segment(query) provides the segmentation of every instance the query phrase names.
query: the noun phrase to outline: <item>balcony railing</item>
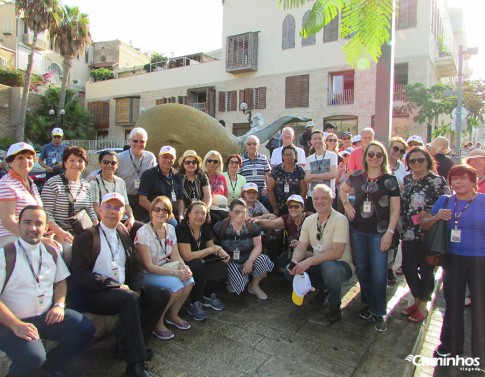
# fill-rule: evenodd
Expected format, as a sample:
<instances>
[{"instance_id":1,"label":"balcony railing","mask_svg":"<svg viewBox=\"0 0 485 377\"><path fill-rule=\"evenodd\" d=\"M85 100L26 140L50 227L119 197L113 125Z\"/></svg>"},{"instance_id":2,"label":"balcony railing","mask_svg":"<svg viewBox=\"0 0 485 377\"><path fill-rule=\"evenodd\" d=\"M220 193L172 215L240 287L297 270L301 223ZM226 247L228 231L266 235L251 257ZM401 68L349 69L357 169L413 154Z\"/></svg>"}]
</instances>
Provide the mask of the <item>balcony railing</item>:
<instances>
[{"instance_id":1,"label":"balcony railing","mask_svg":"<svg viewBox=\"0 0 485 377\"><path fill-rule=\"evenodd\" d=\"M206 103L204 102L202 103L191 103L190 106L194 108L203 112L206 112Z\"/></svg>"},{"instance_id":2,"label":"balcony railing","mask_svg":"<svg viewBox=\"0 0 485 377\"><path fill-rule=\"evenodd\" d=\"M328 105L354 104L354 89L346 89L342 91L344 92L336 93L330 93L328 100Z\"/></svg>"},{"instance_id":3,"label":"balcony railing","mask_svg":"<svg viewBox=\"0 0 485 377\"><path fill-rule=\"evenodd\" d=\"M393 100L396 101L401 101L405 99L405 95L406 85L408 84L394 84L393 89Z\"/></svg>"},{"instance_id":4,"label":"balcony railing","mask_svg":"<svg viewBox=\"0 0 485 377\"><path fill-rule=\"evenodd\" d=\"M72 146L78 146L83 148L86 150L93 150L95 151L107 148L121 148L128 143L124 140L107 140L102 139L98 140L67 140L68 144Z\"/></svg>"}]
</instances>

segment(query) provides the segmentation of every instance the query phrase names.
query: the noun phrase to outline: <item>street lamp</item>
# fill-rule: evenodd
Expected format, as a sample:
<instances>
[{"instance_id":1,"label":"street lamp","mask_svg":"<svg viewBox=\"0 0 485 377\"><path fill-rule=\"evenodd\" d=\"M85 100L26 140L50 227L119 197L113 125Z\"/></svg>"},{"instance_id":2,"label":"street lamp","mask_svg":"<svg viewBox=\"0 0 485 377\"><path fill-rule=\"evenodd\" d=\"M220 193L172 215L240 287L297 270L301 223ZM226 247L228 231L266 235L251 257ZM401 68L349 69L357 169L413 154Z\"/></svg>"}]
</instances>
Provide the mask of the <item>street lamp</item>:
<instances>
[{"instance_id":1,"label":"street lamp","mask_svg":"<svg viewBox=\"0 0 485 377\"><path fill-rule=\"evenodd\" d=\"M59 111L58 109L57 116L59 118L60 118L61 127L63 127L63 116L65 115L65 111L64 109L60 109ZM56 111L55 110L51 108L49 111L49 115L54 116L56 113Z\"/></svg>"},{"instance_id":2,"label":"street lamp","mask_svg":"<svg viewBox=\"0 0 485 377\"><path fill-rule=\"evenodd\" d=\"M478 54L478 47L470 48L464 50L463 45L459 45L458 62L458 92L457 96L456 117L456 135L457 133L456 142L456 156L458 157L462 154L460 153L461 147L461 126L462 118L463 84L463 57L467 55L467 57Z\"/></svg>"},{"instance_id":3,"label":"street lamp","mask_svg":"<svg viewBox=\"0 0 485 377\"><path fill-rule=\"evenodd\" d=\"M251 127L252 125L252 111L250 110L248 110L248 106L247 103L243 102L241 102L240 105L240 109L243 113L244 114L248 114L248 122Z\"/></svg>"}]
</instances>

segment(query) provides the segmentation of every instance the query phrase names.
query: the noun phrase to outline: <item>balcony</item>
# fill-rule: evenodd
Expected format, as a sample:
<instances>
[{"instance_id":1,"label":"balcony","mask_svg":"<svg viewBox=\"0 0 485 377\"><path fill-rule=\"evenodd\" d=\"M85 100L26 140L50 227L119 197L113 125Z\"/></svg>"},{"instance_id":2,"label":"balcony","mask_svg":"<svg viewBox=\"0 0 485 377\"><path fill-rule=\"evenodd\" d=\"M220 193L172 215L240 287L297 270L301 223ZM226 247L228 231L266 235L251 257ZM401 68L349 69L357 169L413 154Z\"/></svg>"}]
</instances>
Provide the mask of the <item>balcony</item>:
<instances>
[{"instance_id":1,"label":"balcony","mask_svg":"<svg viewBox=\"0 0 485 377\"><path fill-rule=\"evenodd\" d=\"M354 102L354 89L346 89L339 93L330 93L328 100L328 105L334 105L353 104Z\"/></svg>"},{"instance_id":2,"label":"balcony","mask_svg":"<svg viewBox=\"0 0 485 377\"><path fill-rule=\"evenodd\" d=\"M36 49L43 50L44 50L48 49L47 44L48 43L44 40L39 38L37 38L36 47ZM32 45L33 39L33 35L29 34L24 34L23 33L22 42L30 46Z\"/></svg>"},{"instance_id":3,"label":"balcony","mask_svg":"<svg viewBox=\"0 0 485 377\"><path fill-rule=\"evenodd\" d=\"M404 101L405 99L405 92L407 84L394 84L393 89L393 100L396 101Z\"/></svg>"},{"instance_id":4,"label":"balcony","mask_svg":"<svg viewBox=\"0 0 485 377\"><path fill-rule=\"evenodd\" d=\"M200 111L205 112L206 112L206 103L204 102L202 103L191 103L190 106Z\"/></svg>"}]
</instances>

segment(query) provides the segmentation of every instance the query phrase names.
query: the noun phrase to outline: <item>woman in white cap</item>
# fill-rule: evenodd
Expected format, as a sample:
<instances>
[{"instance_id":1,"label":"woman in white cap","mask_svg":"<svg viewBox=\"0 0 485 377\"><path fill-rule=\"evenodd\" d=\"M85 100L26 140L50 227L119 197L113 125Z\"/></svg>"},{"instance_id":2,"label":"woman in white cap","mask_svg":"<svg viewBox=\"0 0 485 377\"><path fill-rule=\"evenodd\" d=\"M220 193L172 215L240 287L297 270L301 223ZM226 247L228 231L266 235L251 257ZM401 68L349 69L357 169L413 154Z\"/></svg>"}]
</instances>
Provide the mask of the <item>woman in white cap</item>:
<instances>
[{"instance_id":1,"label":"woman in white cap","mask_svg":"<svg viewBox=\"0 0 485 377\"><path fill-rule=\"evenodd\" d=\"M28 205L38 205L42 206L41 198L36 186L29 177L29 173L32 169L37 158L34 148L29 144L21 142L11 145L7 152L5 160L10 168L7 175L0 179L0 248L13 241L19 237L18 228L18 217L22 209Z\"/></svg>"},{"instance_id":2,"label":"woman in white cap","mask_svg":"<svg viewBox=\"0 0 485 377\"><path fill-rule=\"evenodd\" d=\"M252 218L269 215L270 213L262 203L258 199L258 186L254 183L250 182L245 184L242 191L241 196L245 201L248 213L248 218Z\"/></svg>"}]
</instances>

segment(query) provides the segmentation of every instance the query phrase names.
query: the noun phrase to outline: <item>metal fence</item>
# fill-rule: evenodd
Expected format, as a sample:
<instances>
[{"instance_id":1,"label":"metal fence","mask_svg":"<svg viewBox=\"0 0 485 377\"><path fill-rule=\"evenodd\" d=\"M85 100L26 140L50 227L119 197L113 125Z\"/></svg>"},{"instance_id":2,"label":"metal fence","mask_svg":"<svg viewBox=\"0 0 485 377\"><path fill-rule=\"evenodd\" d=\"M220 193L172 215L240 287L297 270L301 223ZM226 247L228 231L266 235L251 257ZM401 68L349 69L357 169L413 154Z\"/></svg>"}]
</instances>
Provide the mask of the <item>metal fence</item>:
<instances>
[{"instance_id":1,"label":"metal fence","mask_svg":"<svg viewBox=\"0 0 485 377\"><path fill-rule=\"evenodd\" d=\"M109 140L101 139L99 140L68 140L66 141L69 145L74 146L79 146L87 150L94 150L96 151L101 149L112 148L123 148L128 142L124 140Z\"/></svg>"}]
</instances>

